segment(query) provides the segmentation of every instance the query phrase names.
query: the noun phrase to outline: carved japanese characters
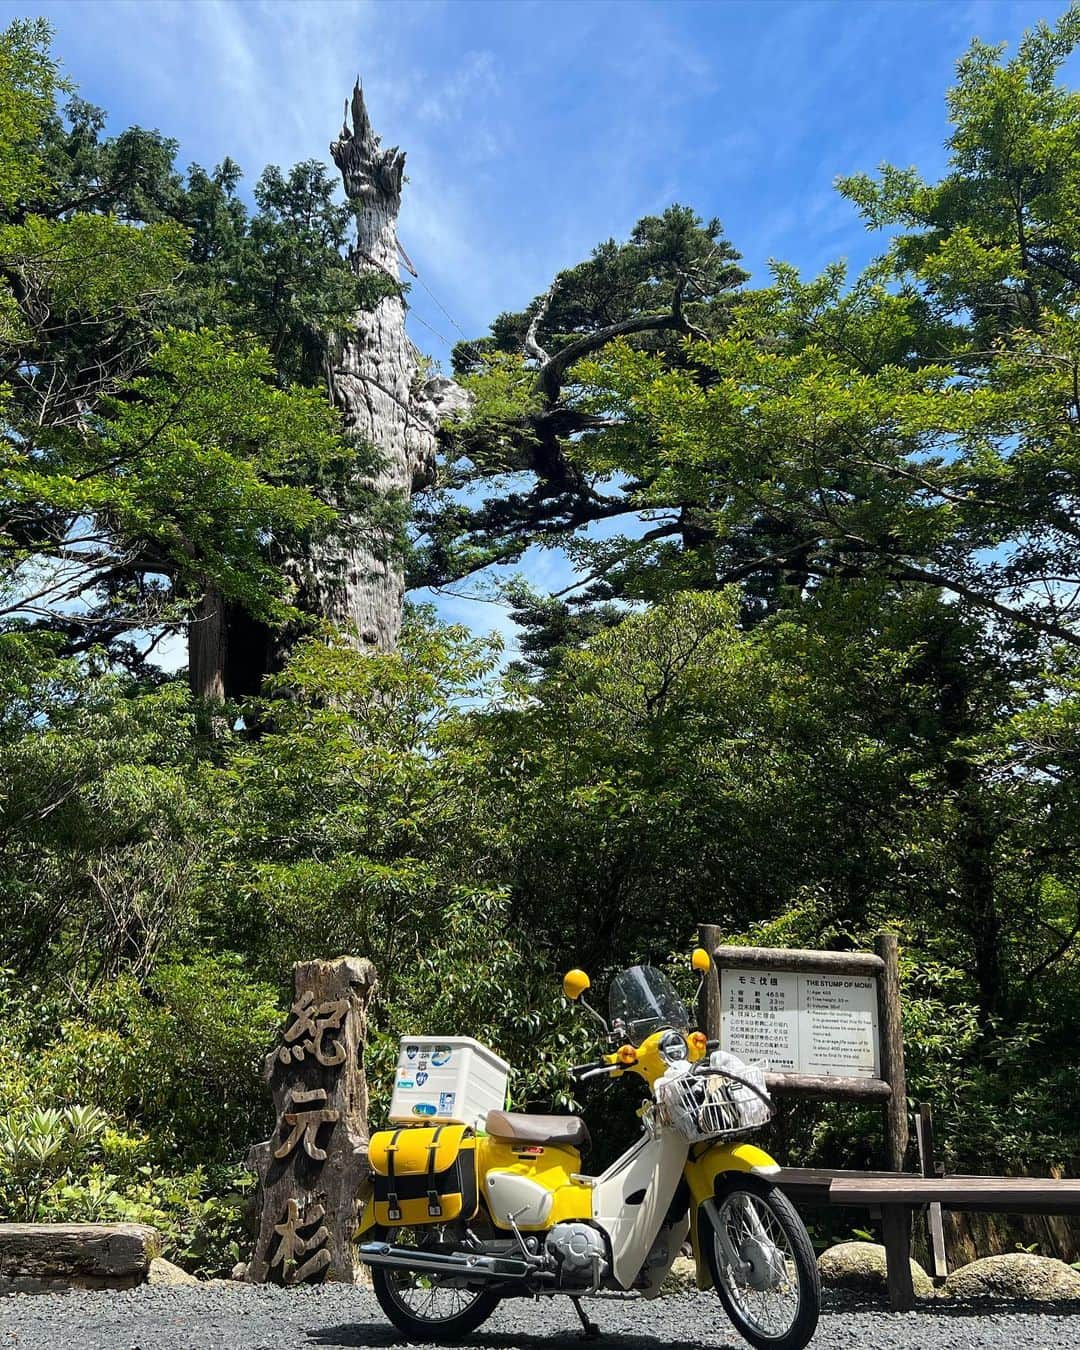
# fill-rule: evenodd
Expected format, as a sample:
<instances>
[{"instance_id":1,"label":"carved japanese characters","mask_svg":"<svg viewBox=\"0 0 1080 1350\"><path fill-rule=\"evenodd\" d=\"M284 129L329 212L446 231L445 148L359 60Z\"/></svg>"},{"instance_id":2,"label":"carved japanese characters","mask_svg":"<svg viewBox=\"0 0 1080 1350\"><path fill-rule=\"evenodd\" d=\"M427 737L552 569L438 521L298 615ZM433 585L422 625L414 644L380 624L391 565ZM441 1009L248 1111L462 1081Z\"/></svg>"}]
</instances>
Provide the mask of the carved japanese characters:
<instances>
[{"instance_id":1,"label":"carved japanese characters","mask_svg":"<svg viewBox=\"0 0 1080 1350\"><path fill-rule=\"evenodd\" d=\"M367 1007L375 986L375 970L369 961L345 956L337 960L301 963L294 967L294 997L279 1043L268 1056L264 1072L273 1096L277 1126L271 1138L253 1149L248 1163L260 1176L260 1231L246 1277L253 1282L301 1283L327 1280L354 1283L360 1268L355 1261L352 1240L357 1218L357 1195L367 1168L367 1091L362 1067Z\"/></svg>"}]
</instances>

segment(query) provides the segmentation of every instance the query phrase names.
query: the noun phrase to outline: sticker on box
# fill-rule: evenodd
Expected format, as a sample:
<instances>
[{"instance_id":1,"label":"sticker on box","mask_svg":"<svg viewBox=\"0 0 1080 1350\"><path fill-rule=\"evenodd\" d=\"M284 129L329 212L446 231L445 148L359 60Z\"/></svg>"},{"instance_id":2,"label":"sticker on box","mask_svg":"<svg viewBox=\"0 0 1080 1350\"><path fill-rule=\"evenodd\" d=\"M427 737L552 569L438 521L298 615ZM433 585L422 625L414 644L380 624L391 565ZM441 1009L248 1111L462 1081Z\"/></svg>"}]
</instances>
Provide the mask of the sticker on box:
<instances>
[{"instance_id":1,"label":"sticker on box","mask_svg":"<svg viewBox=\"0 0 1080 1350\"><path fill-rule=\"evenodd\" d=\"M456 1100L456 1092L452 1091L440 1093L439 1106L439 1114L448 1114L453 1111Z\"/></svg>"},{"instance_id":2,"label":"sticker on box","mask_svg":"<svg viewBox=\"0 0 1080 1350\"><path fill-rule=\"evenodd\" d=\"M431 1054L431 1064L436 1067L441 1067L450 1062L452 1055L452 1051L450 1047L444 1046L439 1046L434 1049Z\"/></svg>"},{"instance_id":3,"label":"sticker on box","mask_svg":"<svg viewBox=\"0 0 1080 1350\"><path fill-rule=\"evenodd\" d=\"M430 1103L424 1102L415 1104L412 1108L413 1115L429 1117L436 1114L436 1107Z\"/></svg>"}]
</instances>

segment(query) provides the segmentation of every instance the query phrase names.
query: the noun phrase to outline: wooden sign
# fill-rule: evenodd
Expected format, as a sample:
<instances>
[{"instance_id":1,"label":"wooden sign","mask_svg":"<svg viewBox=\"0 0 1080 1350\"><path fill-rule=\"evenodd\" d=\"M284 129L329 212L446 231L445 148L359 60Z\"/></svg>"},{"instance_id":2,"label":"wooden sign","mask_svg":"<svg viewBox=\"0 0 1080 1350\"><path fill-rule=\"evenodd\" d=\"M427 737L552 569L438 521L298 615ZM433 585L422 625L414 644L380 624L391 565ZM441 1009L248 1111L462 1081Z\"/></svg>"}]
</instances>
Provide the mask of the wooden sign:
<instances>
[{"instance_id":1,"label":"wooden sign","mask_svg":"<svg viewBox=\"0 0 1080 1350\"><path fill-rule=\"evenodd\" d=\"M907 1145L906 1087L901 1019L897 938L890 934L878 935L873 952L840 952L724 946L717 925L702 925L699 935L714 963L703 984L701 1024L709 1037L743 1059L766 1064L766 1081L772 1093L881 1101L886 1112L886 1154L889 1168L901 1170Z\"/></svg>"},{"instance_id":2,"label":"wooden sign","mask_svg":"<svg viewBox=\"0 0 1080 1350\"><path fill-rule=\"evenodd\" d=\"M771 1071L830 1077L881 1078L876 980L871 976L734 969L720 970L721 1015L720 1046L748 1062L762 1063Z\"/></svg>"},{"instance_id":3,"label":"wooden sign","mask_svg":"<svg viewBox=\"0 0 1080 1350\"><path fill-rule=\"evenodd\" d=\"M267 1057L264 1072L274 1100L276 1125L273 1137L251 1149L249 1166L259 1177L260 1227L255 1249L244 1276L249 1282L294 1284L332 1281L355 1284L364 1270L356 1258L353 1238L357 1221L357 1196L367 1169L367 1095L363 1064L367 1008L376 986L375 968L368 960L344 956L336 960L301 962L293 968L294 998L278 1045Z\"/></svg>"}]
</instances>

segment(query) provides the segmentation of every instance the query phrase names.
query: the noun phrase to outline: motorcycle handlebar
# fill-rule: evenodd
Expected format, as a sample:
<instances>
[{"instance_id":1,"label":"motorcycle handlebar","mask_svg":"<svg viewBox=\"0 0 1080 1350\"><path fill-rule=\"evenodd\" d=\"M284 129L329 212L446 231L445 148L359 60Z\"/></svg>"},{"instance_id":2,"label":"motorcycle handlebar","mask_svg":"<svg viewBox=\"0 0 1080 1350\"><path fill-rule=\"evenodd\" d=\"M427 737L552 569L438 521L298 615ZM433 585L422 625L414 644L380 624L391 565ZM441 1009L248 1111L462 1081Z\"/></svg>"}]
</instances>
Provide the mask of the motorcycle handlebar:
<instances>
[{"instance_id":1,"label":"motorcycle handlebar","mask_svg":"<svg viewBox=\"0 0 1080 1350\"><path fill-rule=\"evenodd\" d=\"M572 1079L576 1082L581 1082L588 1078L609 1073L622 1066L615 1064L611 1064L604 1060L600 1060L590 1063L572 1067L569 1072Z\"/></svg>"}]
</instances>

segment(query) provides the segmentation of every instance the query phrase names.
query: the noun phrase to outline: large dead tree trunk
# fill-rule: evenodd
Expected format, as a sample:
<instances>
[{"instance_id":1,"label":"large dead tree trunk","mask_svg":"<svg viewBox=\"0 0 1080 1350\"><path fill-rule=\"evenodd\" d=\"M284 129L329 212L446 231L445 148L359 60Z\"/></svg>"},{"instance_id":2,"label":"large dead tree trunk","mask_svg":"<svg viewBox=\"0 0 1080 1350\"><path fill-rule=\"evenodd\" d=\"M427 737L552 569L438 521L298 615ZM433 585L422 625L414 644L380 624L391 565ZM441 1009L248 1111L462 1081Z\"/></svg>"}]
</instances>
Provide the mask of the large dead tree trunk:
<instances>
[{"instance_id":1,"label":"large dead tree trunk","mask_svg":"<svg viewBox=\"0 0 1080 1350\"><path fill-rule=\"evenodd\" d=\"M414 490L433 481L439 407L450 381L427 381L418 387L418 354L405 332L405 304L399 293L383 298L372 311L361 311L330 372L331 391L348 432L375 448L380 461L373 475L360 481L380 503L407 506ZM311 606L354 637L362 649L394 650L400 628L404 597L404 566L398 531L391 525L381 529L346 520L344 531L312 560L308 583ZM350 259L356 272L378 271L399 280L397 228L405 157L396 147L383 150L372 128L358 82L351 98L352 128L348 124L349 104L340 137L329 147L355 212L357 239Z\"/></svg>"},{"instance_id":2,"label":"large dead tree trunk","mask_svg":"<svg viewBox=\"0 0 1080 1350\"><path fill-rule=\"evenodd\" d=\"M399 526L414 491L433 482L439 422L468 406L469 396L445 376L419 380L419 354L405 332L405 300L396 292L356 315L352 330L327 353L327 376L331 397L340 409L346 432L374 449L378 466L354 484L380 508L399 506L396 522L373 524L365 510L343 505L340 528L303 558L286 559L282 566L295 583L299 608L327 620L351 636L361 650L390 651L396 646L404 608L404 565ZM355 213L357 238L349 260L357 273L379 272L399 281L397 230L405 156L396 146L384 151L371 127L360 86L355 86L340 137L329 146ZM257 693L262 674L281 665L291 640L208 596L201 622L191 629L189 669L193 692L211 701Z\"/></svg>"}]
</instances>

